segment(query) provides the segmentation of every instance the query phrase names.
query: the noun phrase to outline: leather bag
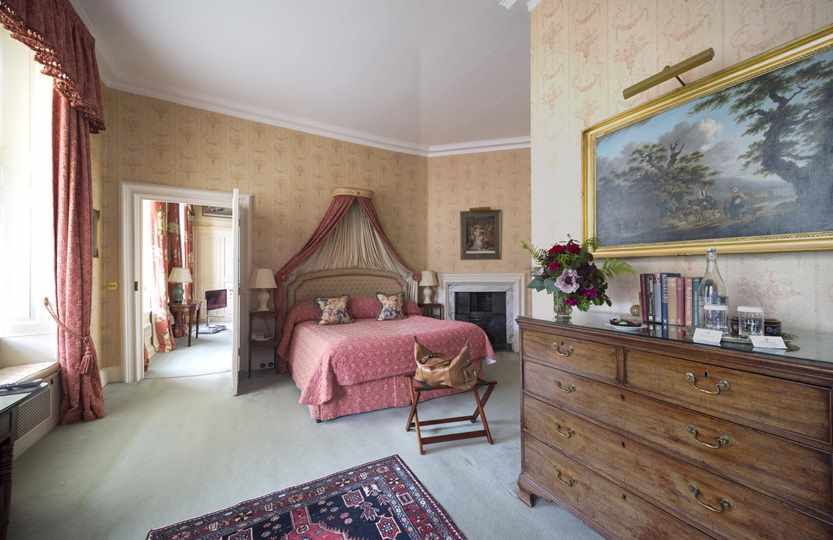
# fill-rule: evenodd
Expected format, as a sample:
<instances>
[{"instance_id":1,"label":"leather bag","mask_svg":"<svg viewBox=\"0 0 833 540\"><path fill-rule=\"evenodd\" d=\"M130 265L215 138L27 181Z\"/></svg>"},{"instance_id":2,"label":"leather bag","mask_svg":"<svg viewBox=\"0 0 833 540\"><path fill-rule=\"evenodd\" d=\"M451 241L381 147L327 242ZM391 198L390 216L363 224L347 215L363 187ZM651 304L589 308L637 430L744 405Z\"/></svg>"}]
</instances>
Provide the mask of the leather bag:
<instances>
[{"instance_id":1,"label":"leather bag","mask_svg":"<svg viewBox=\"0 0 833 540\"><path fill-rule=\"evenodd\" d=\"M416 364L415 380L431 387L445 386L461 390L469 390L477 384L478 374L477 369L471 364L468 341L458 354L453 359L431 351L421 344L415 339L414 351Z\"/></svg>"}]
</instances>

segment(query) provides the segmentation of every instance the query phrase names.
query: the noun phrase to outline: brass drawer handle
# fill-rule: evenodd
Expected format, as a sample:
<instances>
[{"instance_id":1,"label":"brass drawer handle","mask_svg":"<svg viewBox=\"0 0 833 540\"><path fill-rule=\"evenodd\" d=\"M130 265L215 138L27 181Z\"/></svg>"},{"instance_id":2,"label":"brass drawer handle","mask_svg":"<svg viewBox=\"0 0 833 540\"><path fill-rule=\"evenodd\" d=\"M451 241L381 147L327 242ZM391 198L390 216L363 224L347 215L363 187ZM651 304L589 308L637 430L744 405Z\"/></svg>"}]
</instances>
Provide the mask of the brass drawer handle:
<instances>
[{"instance_id":1,"label":"brass drawer handle","mask_svg":"<svg viewBox=\"0 0 833 540\"><path fill-rule=\"evenodd\" d=\"M722 392L728 391L730 387L729 381L722 379L715 385L713 390L697 386L697 379L693 372L686 372L686 381L697 390L703 393L711 395L718 395Z\"/></svg>"},{"instance_id":2,"label":"brass drawer handle","mask_svg":"<svg viewBox=\"0 0 833 540\"><path fill-rule=\"evenodd\" d=\"M574 351L573 346L565 346L565 342L561 341L560 343L556 342L552 342L552 347L558 355L565 357L571 356Z\"/></svg>"},{"instance_id":3,"label":"brass drawer handle","mask_svg":"<svg viewBox=\"0 0 833 540\"><path fill-rule=\"evenodd\" d=\"M689 483L689 489L694 497L698 504L711 511L717 513L723 513L723 512L731 509L733 505L729 500L722 498L719 499L718 506L713 506L708 503L703 501L701 498L702 492L694 485Z\"/></svg>"},{"instance_id":4,"label":"brass drawer handle","mask_svg":"<svg viewBox=\"0 0 833 540\"><path fill-rule=\"evenodd\" d=\"M565 485L572 488L575 484L575 480L563 474L561 470L556 468L556 477L558 481Z\"/></svg>"},{"instance_id":5,"label":"brass drawer handle","mask_svg":"<svg viewBox=\"0 0 833 540\"><path fill-rule=\"evenodd\" d=\"M561 390L566 393L572 393L576 391L576 387L574 385L570 384L565 384L560 381L556 381L556 386Z\"/></svg>"},{"instance_id":6,"label":"brass drawer handle","mask_svg":"<svg viewBox=\"0 0 833 540\"><path fill-rule=\"evenodd\" d=\"M563 438L568 439L572 437L575 433L575 431L569 428L565 428L560 424L556 422L556 430L559 435Z\"/></svg>"},{"instance_id":7,"label":"brass drawer handle","mask_svg":"<svg viewBox=\"0 0 833 540\"><path fill-rule=\"evenodd\" d=\"M688 425L687 428L688 433L691 434L692 438L703 446L713 449L727 448L731 443L731 438L727 435L721 435L716 441L716 443L711 443L700 439L698 429L693 425Z\"/></svg>"}]
</instances>

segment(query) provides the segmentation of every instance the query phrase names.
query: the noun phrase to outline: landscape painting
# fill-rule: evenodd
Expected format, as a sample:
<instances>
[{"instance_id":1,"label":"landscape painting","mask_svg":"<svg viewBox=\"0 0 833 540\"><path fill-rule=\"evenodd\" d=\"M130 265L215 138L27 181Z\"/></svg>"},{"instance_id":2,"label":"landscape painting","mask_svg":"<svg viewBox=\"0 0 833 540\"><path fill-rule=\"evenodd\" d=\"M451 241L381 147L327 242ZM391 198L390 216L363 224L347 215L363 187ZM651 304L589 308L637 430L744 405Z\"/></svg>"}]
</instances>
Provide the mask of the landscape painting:
<instances>
[{"instance_id":1,"label":"landscape painting","mask_svg":"<svg viewBox=\"0 0 833 540\"><path fill-rule=\"evenodd\" d=\"M833 238L833 50L827 49L717 92L690 98L651 117L593 138L594 162L595 178L590 222L601 247L618 246L633 255L653 254L650 249L639 251L638 246L662 245L666 251L703 243L751 245L751 240L816 238ZM766 242L759 242L755 248L740 251L768 251ZM802 249L800 243L789 247L782 243L772 250ZM822 249L818 243L803 248Z\"/></svg>"}]
</instances>

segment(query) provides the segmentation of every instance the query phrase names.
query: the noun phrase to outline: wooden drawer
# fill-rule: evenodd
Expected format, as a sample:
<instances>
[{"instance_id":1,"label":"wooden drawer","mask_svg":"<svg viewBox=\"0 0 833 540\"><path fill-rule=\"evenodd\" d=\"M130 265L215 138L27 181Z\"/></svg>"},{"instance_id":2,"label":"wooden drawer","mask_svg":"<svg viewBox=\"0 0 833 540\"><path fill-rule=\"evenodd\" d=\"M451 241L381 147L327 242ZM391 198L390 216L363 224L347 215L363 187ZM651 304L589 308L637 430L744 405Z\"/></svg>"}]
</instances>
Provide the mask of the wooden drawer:
<instances>
[{"instance_id":1,"label":"wooden drawer","mask_svg":"<svg viewBox=\"0 0 833 540\"><path fill-rule=\"evenodd\" d=\"M646 499L669 511L677 512L691 523L703 528L718 536L733 538L800 538L804 539L829 538L833 535L833 527L796 511L770 497L731 481L660 453L646 446L586 421L565 411L559 411L559 417L563 419L561 430L570 436L548 434L547 442L571 457L644 495Z\"/></svg>"},{"instance_id":2,"label":"wooden drawer","mask_svg":"<svg viewBox=\"0 0 833 540\"><path fill-rule=\"evenodd\" d=\"M548 334L532 331L523 332L523 347L524 355L568 371L613 382L617 381L617 351L616 347L588 341L580 341L555 334Z\"/></svg>"},{"instance_id":3,"label":"wooden drawer","mask_svg":"<svg viewBox=\"0 0 833 540\"><path fill-rule=\"evenodd\" d=\"M670 539L704 539L708 536L657 508L628 491L624 490L560 453L527 436L524 443L525 461L521 482L526 474L549 492L559 503L571 507L583 518L609 537L623 538Z\"/></svg>"},{"instance_id":4,"label":"wooden drawer","mask_svg":"<svg viewBox=\"0 0 833 540\"><path fill-rule=\"evenodd\" d=\"M609 385L553 371L561 384L575 387L576 391L571 393L558 392L542 393L555 385L539 384L547 379L547 369L528 364L529 390L549 401L641 438L708 467L715 471L772 495L812 508L826 515L833 514L831 487L833 476L830 454L805 447L773 435L699 413ZM557 437L552 431L562 421L557 409L531 398L524 401L524 421L526 430L541 438L548 432L550 437ZM722 436L728 437L728 443L719 448L709 448L702 443L716 445ZM696 435L690 431L689 425L697 430Z\"/></svg>"},{"instance_id":5,"label":"wooden drawer","mask_svg":"<svg viewBox=\"0 0 833 540\"><path fill-rule=\"evenodd\" d=\"M830 393L828 389L782 379L650 353L626 351L625 380L628 386L660 395L670 400L719 417L801 434L819 441L830 442Z\"/></svg>"}]
</instances>

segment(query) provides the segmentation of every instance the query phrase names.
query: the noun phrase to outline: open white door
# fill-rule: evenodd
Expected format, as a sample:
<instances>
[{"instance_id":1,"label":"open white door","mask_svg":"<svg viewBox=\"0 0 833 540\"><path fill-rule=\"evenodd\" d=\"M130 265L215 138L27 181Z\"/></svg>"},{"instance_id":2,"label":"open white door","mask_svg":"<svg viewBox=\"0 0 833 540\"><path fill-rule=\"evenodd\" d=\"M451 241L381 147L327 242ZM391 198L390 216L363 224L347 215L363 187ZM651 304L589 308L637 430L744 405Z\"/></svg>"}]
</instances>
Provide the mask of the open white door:
<instances>
[{"instance_id":1,"label":"open white door","mask_svg":"<svg viewBox=\"0 0 833 540\"><path fill-rule=\"evenodd\" d=\"M232 232L233 254L233 289L232 293L233 313L233 337L232 360L232 387L233 395L238 395L240 369L242 317L241 310L241 294L242 290L241 281L243 270L243 259L241 255L241 218L239 194L239 190L234 188L232 198Z\"/></svg>"}]
</instances>

